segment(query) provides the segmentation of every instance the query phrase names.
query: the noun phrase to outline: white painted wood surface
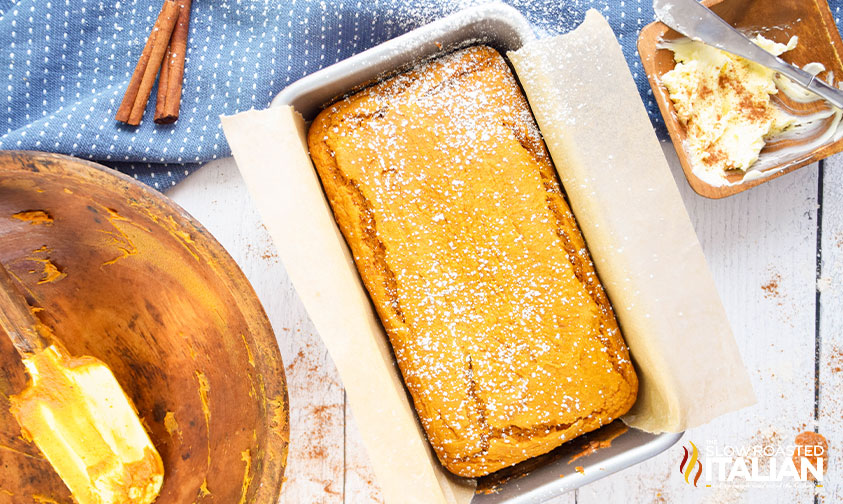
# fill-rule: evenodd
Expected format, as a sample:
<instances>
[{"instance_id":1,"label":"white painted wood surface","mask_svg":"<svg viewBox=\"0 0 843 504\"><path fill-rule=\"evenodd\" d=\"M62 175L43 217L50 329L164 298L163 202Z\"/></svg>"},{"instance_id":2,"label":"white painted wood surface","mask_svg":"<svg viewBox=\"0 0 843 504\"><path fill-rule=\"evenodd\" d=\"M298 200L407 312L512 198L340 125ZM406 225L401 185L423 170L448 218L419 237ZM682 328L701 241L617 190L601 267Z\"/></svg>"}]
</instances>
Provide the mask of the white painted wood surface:
<instances>
[{"instance_id":1,"label":"white painted wood surface","mask_svg":"<svg viewBox=\"0 0 843 504\"><path fill-rule=\"evenodd\" d=\"M831 458L829 464L828 483L824 486L822 494L828 497L823 502L840 502L843 498L843 415L843 398L840 393L843 388L843 154L825 162L822 183L822 218L821 267L818 272L818 289L820 305L819 327L820 341L818 357L820 375L818 430L826 435L830 446Z\"/></svg>"},{"instance_id":2,"label":"white painted wood surface","mask_svg":"<svg viewBox=\"0 0 843 504\"><path fill-rule=\"evenodd\" d=\"M831 466L822 488L806 485L796 488L695 488L685 484L677 469L683 452L679 444L658 457L551 501L555 504L592 503L802 503L843 501L843 404L839 391L843 383L843 155L826 161L821 171L815 164L726 200L710 201L695 195L685 183L671 146L666 151L719 290L758 397L759 404L689 431L680 444L692 440L702 448L710 441L720 447L791 444L797 432L816 429L830 440ZM286 368L291 400L291 447L282 503L377 503L382 501L335 369L293 289L254 208L231 158L209 163L167 193L209 229L236 260L254 286L275 329ZM815 365L821 371L815 388ZM815 393L820 398L815 420Z\"/></svg>"}]
</instances>

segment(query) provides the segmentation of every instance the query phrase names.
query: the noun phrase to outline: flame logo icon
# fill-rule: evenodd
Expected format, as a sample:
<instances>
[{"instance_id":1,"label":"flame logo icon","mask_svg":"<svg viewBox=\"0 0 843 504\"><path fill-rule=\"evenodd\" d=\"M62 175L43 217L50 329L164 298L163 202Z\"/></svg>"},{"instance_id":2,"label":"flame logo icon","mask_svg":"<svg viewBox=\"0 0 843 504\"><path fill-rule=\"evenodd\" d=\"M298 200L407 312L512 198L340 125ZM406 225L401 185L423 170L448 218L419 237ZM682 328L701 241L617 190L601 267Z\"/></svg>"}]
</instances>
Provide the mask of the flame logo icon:
<instances>
[{"instance_id":1,"label":"flame logo icon","mask_svg":"<svg viewBox=\"0 0 843 504\"><path fill-rule=\"evenodd\" d=\"M702 466L699 460L699 453L698 449L694 443L689 441L689 442L692 447L691 453L686 447L683 447L684 455L679 467L680 468L680 472L684 477L686 483L690 484L692 482L689 480L696 467L696 474L693 480L693 484L696 488L702 473Z\"/></svg>"}]
</instances>

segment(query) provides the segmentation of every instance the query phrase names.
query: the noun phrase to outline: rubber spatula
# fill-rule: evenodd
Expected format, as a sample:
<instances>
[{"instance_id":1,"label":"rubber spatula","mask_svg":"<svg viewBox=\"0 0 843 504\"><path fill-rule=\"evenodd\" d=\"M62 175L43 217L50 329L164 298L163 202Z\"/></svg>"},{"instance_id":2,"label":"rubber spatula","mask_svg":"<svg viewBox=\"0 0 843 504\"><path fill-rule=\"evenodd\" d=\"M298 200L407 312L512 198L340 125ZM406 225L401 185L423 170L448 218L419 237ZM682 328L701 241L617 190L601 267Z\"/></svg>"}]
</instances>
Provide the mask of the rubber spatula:
<instances>
[{"instance_id":1,"label":"rubber spatula","mask_svg":"<svg viewBox=\"0 0 843 504\"><path fill-rule=\"evenodd\" d=\"M152 503L160 491L163 480L163 462L141 423L135 408L108 367L102 361L90 356L72 357L58 344L47 341L48 330L37 322L29 306L8 271L0 264L0 326L8 335L21 357L30 378L28 386L20 393L10 397L12 413L20 425L23 437L34 442L54 468L79 504Z\"/></svg>"}]
</instances>

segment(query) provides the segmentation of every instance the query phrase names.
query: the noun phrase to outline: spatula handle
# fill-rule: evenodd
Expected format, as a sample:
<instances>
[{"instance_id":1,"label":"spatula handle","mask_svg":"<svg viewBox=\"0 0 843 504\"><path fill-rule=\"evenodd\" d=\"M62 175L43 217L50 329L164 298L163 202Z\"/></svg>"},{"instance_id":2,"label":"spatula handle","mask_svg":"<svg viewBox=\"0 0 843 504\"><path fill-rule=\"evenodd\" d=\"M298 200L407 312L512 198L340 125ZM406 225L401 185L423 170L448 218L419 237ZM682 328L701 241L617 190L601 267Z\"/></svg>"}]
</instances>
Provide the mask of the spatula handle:
<instances>
[{"instance_id":1,"label":"spatula handle","mask_svg":"<svg viewBox=\"0 0 843 504\"><path fill-rule=\"evenodd\" d=\"M19 353L23 356L36 353L49 345L44 339L38 330L36 321L24 296L20 291L12 277L2 264L0 264L0 328L5 331Z\"/></svg>"}]
</instances>

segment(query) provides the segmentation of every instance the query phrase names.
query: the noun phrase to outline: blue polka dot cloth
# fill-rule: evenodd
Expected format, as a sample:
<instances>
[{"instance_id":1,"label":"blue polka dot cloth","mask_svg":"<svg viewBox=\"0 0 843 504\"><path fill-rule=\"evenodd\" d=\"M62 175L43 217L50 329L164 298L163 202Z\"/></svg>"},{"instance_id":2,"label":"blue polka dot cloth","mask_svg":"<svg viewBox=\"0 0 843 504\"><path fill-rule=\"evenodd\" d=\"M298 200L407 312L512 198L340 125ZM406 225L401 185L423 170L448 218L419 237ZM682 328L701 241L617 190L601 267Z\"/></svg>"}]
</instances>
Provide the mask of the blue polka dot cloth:
<instances>
[{"instance_id":1,"label":"blue polka dot cloth","mask_svg":"<svg viewBox=\"0 0 843 504\"><path fill-rule=\"evenodd\" d=\"M0 145L0 149L23 149L64 153L104 163L161 190L174 185L204 162L231 154L220 127L219 116L255 108L265 108L281 89L303 76L464 7L485 3L481 0L227 0L193 0L180 119L173 125L158 125L153 122L155 88L141 125L135 128L115 121L114 116L163 0L0 0ZM650 0L511 0L507 2L527 17L540 37L566 32L579 24L588 8L596 8L609 20L620 42L658 132L665 133L634 46L640 29L654 19ZM838 21L843 0L830 0L832 10Z\"/></svg>"}]
</instances>

